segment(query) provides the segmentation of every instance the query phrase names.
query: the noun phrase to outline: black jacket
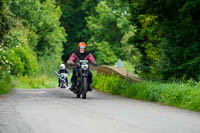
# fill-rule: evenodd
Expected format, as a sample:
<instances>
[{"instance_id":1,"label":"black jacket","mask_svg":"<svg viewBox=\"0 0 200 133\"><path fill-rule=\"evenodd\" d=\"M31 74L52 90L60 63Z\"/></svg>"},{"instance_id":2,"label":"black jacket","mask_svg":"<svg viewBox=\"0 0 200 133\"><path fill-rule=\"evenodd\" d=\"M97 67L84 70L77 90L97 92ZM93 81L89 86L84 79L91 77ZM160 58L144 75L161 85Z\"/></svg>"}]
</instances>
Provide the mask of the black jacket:
<instances>
[{"instance_id":1,"label":"black jacket","mask_svg":"<svg viewBox=\"0 0 200 133\"><path fill-rule=\"evenodd\" d=\"M61 73L65 73L70 74L69 70L67 68L65 69L60 69L58 73L61 74Z\"/></svg>"}]
</instances>

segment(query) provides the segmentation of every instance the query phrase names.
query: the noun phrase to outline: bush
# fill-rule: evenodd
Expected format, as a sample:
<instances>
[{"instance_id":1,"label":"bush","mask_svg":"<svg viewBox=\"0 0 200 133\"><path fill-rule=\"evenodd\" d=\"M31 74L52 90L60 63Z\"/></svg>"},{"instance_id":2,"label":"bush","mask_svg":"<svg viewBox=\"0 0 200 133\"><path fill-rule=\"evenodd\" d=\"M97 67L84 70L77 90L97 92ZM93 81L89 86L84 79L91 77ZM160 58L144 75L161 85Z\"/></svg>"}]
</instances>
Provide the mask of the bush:
<instances>
[{"instance_id":1,"label":"bush","mask_svg":"<svg viewBox=\"0 0 200 133\"><path fill-rule=\"evenodd\" d=\"M60 24L59 20L61 16L62 11L61 13L60 7L56 5L56 1L54 0L14 0L16 1L11 0L7 0L7 3L9 3L9 6L12 13L21 20L22 24L26 27L29 27L30 31L28 35L29 43L30 41L29 45L33 48L37 55L41 57L45 55L49 55L56 56L56 55L61 56L62 50L62 43L66 41L65 37L66 35L64 28L60 26Z\"/></svg>"},{"instance_id":2,"label":"bush","mask_svg":"<svg viewBox=\"0 0 200 133\"><path fill-rule=\"evenodd\" d=\"M97 75L99 76L94 76L94 81L92 85L94 87L100 90L101 91L112 94L116 94L135 99L158 102L167 105L179 107L185 109L196 111L200 111L200 89L199 84L196 85L188 83L181 83L183 84L177 83L167 83L153 82L145 81L134 83L128 82L130 81L123 80L116 76L107 77L102 75Z\"/></svg>"},{"instance_id":3,"label":"bush","mask_svg":"<svg viewBox=\"0 0 200 133\"><path fill-rule=\"evenodd\" d=\"M61 58L56 57L52 56L45 56L39 59L40 68L39 69L38 75L44 75L42 74L46 75L51 76L49 77L55 76L55 71L58 71L60 64L62 63Z\"/></svg>"},{"instance_id":4,"label":"bush","mask_svg":"<svg viewBox=\"0 0 200 133\"><path fill-rule=\"evenodd\" d=\"M11 74L16 76L18 75L22 75L24 72L24 65L25 65L14 51L15 50L8 50L6 53L6 57L9 65L7 65L11 67L10 68Z\"/></svg>"},{"instance_id":5,"label":"bush","mask_svg":"<svg viewBox=\"0 0 200 133\"><path fill-rule=\"evenodd\" d=\"M37 60L32 51L28 46L23 46L25 47L20 47L15 49L14 52L15 50L16 56L17 54L19 58L20 57L21 62L25 64L24 67L24 71L23 75L34 75L36 72L38 68L38 65Z\"/></svg>"},{"instance_id":6,"label":"bush","mask_svg":"<svg viewBox=\"0 0 200 133\"><path fill-rule=\"evenodd\" d=\"M1 44L2 49L0 49L1 53L0 54L0 65L1 65L5 68L7 68L10 72L11 70L11 74L16 76L19 75L34 75L35 71L36 73L37 67L38 65L36 55L35 57L34 53L29 46L28 36L29 34L29 30L23 26L19 20L16 21L16 26L9 30L10 31L6 34L4 36L3 40Z\"/></svg>"},{"instance_id":7,"label":"bush","mask_svg":"<svg viewBox=\"0 0 200 133\"><path fill-rule=\"evenodd\" d=\"M31 50L31 49L26 46L22 47L23 46L9 50L7 50L6 55L7 60L8 64L8 67L10 67L11 74L16 76L19 75L34 75L36 73L38 64L37 61L36 57L33 54Z\"/></svg>"},{"instance_id":8,"label":"bush","mask_svg":"<svg viewBox=\"0 0 200 133\"><path fill-rule=\"evenodd\" d=\"M12 87L11 78L8 72L4 71L2 67L0 65L0 94L6 94L10 92Z\"/></svg>"},{"instance_id":9,"label":"bush","mask_svg":"<svg viewBox=\"0 0 200 133\"><path fill-rule=\"evenodd\" d=\"M118 77L113 76L109 77L106 77L102 75L97 75L99 76L94 76L94 82L92 84L93 87L98 88L99 88L99 90L107 93L114 94L120 94L120 90L118 88L120 85L120 81L121 79L117 76Z\"/></svg>"}]
</instances>

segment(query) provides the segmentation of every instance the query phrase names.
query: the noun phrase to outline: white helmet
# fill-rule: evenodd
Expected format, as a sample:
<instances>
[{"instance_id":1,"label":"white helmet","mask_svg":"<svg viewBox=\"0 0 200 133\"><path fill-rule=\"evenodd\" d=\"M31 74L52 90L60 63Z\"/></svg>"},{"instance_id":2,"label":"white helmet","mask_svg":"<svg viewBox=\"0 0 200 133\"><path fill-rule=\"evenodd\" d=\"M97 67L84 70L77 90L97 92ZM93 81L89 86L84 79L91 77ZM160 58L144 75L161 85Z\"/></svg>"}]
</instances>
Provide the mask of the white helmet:
<instances>
[{"instance_id":1,"label":"white helmet","mask_svg":"<svg viewBox=\"0 0 200 133\"><path fill-rule=\"evenodd\" d=\"M65 69L65 64L61 64L60 67L60 69Z\"/></svg>"}]
</instances>

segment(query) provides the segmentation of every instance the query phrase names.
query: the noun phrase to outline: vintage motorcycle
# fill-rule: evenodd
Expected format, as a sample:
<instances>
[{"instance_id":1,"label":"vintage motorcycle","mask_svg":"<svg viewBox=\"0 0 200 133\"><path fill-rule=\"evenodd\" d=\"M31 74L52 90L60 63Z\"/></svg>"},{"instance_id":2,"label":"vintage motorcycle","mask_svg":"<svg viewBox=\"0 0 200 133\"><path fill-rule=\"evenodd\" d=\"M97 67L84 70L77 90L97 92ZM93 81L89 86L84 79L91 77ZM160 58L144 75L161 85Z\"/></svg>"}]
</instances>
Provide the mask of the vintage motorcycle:
<instances>
[{"instance_id":1,"label":"vintage motorcycle","mask_svg":"<svg viewBox=\"0 0 200 133\"><path fill-rule=\"evenodd\" d=\"M88 81L89 65L89 61L87 60L80 60L80 65L79 63L77 69L79 70L76 73L76 78L77 80L75 84L75 89L72 91L77 95L77 99L78 97L79 99L82 94L82 99L86 99L89 86Z\"/></svg>"},{"instance_id":2,"label":"vintage motorcycle","mask_svg":"<svg viewBox=\"0 0 200 133\"><path fill-rule=\"evenodd\" d=\"M57 72L55 72L58 77L60 81L60 88L66 88L68 85L67 81L66 83L66 79L68 75L69 74L64 73L60 73L60 74Z\"/></svg>"}]
</instances>

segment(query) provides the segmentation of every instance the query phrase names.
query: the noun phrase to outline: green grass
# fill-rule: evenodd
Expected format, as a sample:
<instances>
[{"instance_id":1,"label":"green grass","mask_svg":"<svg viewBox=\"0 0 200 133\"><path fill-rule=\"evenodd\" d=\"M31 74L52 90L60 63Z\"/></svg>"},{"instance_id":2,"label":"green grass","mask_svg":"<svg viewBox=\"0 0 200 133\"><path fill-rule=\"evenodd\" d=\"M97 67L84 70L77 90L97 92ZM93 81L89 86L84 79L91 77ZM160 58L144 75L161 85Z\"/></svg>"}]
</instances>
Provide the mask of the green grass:
<instances>
[{"instance_id":1,"label":"green grass","mask_svg":"<svg viewBox=\"0 0 200 133\"><path fill-rule=\"evenodd\" d=\"M123 80L116 76L112 76L108 77L101 75L96 75L98 76L94 76L94 81L92 85L95 88L106 93L115 94L135 99L137 99L154 102L158 102L162 104L167 105L178 107L184 109L196 111L200 111L200 83L196 85L193 85L189 83L167 83L155 82L145 81L134 83L128 82L130 81Z\"/></svg>"},{"instance_id":2,"label":"green grass","mask_svg":"<svg viewBox=\"0 0 200 133\"><path fill-rule=\"evenodd\" d=\"M17 77L13 78L13 81L15 88L32 89L48 88L54 88L58 86L58 77L56 75L50 76L44 75L40 75L42 76L35 76L37 77L30 76L32 77L27 76L23 77ZM72 73L70 73L69 77L68 75L68 80L70 81Z\"/></svg>"},{"instance_id":3,"label":"green grass","mask_svg":"<svg viewBox=\"0 0 200 133\"><path fill-rule=\"evenodd\" d=\"M49 77L45 75L41 75L43 76L32 77L24 76L26 77L21 77L13 78L13 81L15 88L32 89L47 88L55 88L57 86L58 82L56 77Z\"/></svg>"}]
</instances>

